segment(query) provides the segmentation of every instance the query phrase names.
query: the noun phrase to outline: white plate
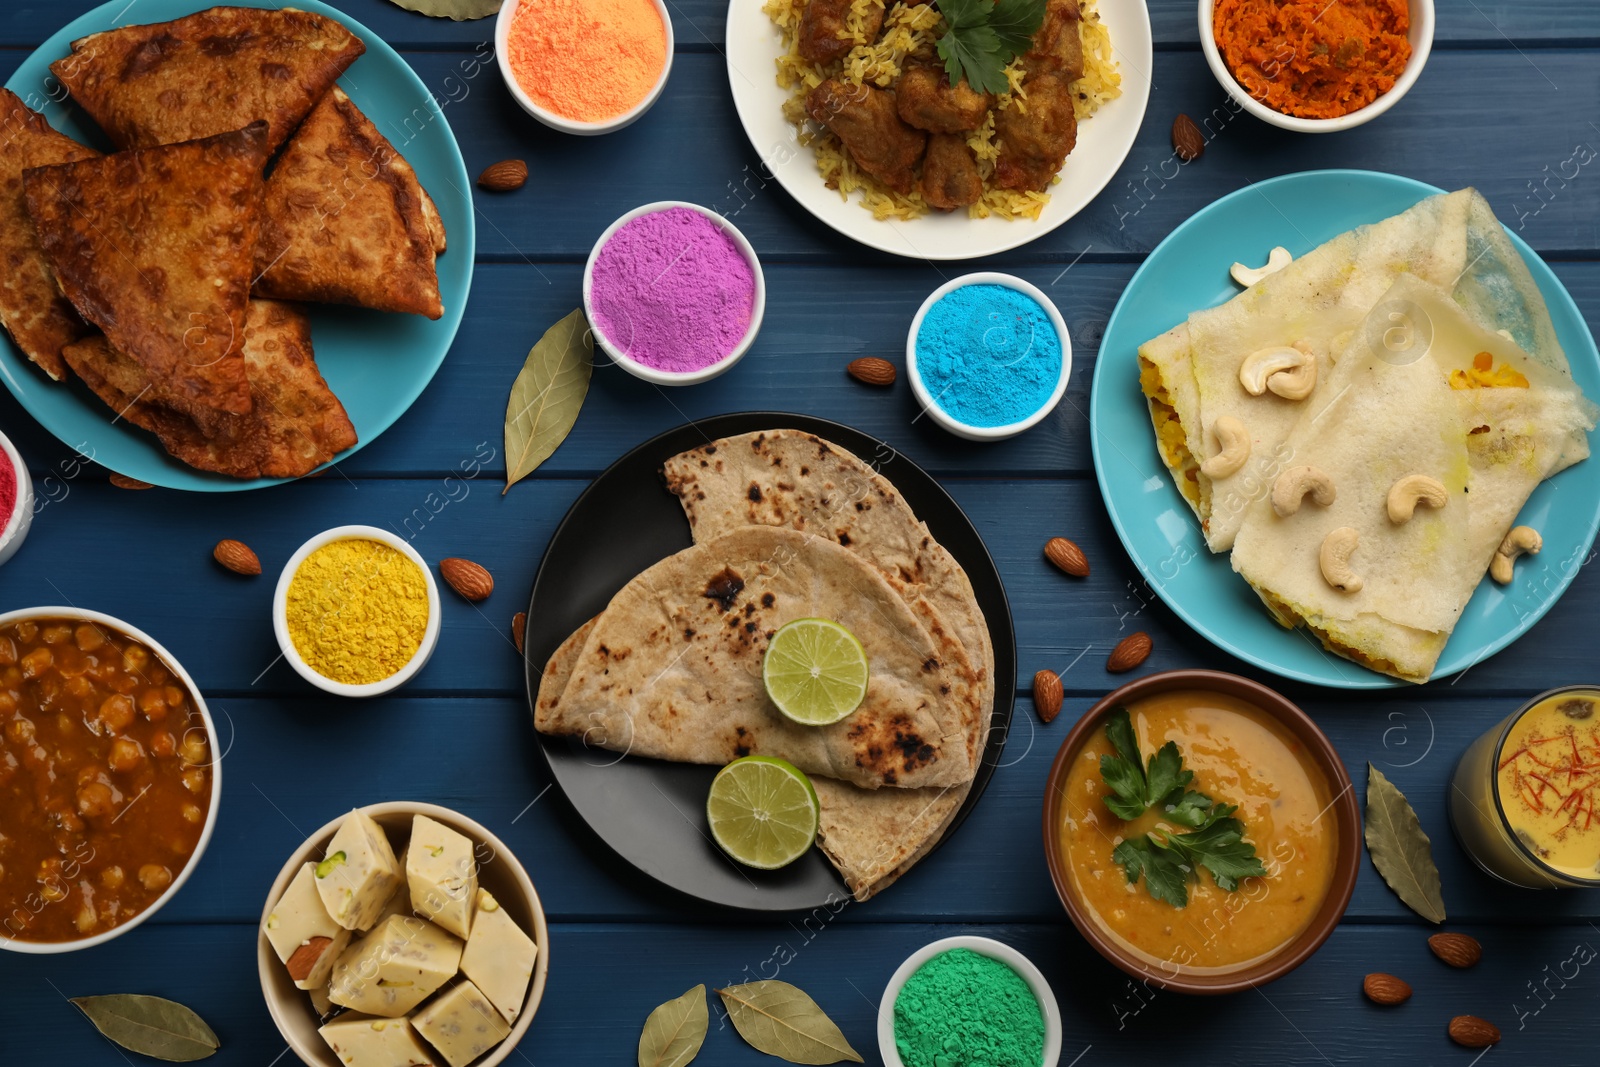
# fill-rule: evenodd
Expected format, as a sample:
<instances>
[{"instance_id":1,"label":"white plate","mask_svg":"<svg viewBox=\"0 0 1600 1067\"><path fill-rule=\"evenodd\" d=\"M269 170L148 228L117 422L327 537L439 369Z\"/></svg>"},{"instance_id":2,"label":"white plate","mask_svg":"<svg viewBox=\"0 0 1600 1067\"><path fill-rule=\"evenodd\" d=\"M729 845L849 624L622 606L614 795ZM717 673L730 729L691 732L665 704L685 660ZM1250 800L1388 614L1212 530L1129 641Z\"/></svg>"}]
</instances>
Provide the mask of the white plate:
<instances>
[{"instance_id":1,"label":"white plate","mask_svg":"<svg viewBox=\"0 0 1600 1067\"><path fill-rule=\"evenodd\" d=\"M789 93L776 84L776 60L782 53L782 32L762 10L763 0L731 0L726 31L726 50L732 94L744 129L767 169L804 208L833 229L868 246L895 254L930 260L960 260L999 253L1041 238L1077 214L1107 185L1130 152L1144 115L1151 85L1152 33L1144 0L1102 0L1099 15L1110 31L1115 57L1122 75L1122 95L1080 125L1078 140L1039 220L969 219L964 212L932 212L914 220L877 220L859 201L859 192L847 200L825 186L811 149L798 143L796 128L785 120L781 109Z\"/></svg>"}]
</instances>

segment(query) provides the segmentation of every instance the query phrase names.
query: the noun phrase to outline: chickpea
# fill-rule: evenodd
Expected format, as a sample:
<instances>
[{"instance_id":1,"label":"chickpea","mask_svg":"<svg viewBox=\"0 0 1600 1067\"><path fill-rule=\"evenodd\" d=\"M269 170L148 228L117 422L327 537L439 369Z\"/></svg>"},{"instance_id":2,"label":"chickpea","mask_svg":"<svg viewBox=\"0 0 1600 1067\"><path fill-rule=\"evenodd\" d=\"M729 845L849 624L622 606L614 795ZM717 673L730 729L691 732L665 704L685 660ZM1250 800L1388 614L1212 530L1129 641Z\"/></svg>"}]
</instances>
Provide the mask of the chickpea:
<instances>
[{"instance_id":1,"label":"chickpea","mask_svg":"<svg viewBox=\"0 0 1600 1067\"><path fill-rule=\"evenodd\" d=\"M171 732L162 732L153 736L150 741L150 752L157 757L170 757L175 753L176 743Z\"/></svg>"},{"instance_id":2,"label":"chickpea","mask_svg":"<svg viewBox=\"0 0 1600 1067\"><path fill-rule=\"evenodd\" d=\"M153 864L148 864L141 867L138 874L141 883L148 890L157 892L166 889L172 881L172 875L170 870L164 866Z\"/></svg>"},{"instance_id":3,"label":"chickpea","mask_svg":"<svg viewBox=\"0 0 1600 1067\"><path fill-rule=\"evenodd\" d=\"M122 886L125 879L125 873L122 867L118 865L113 865L103 870L101 874L101 881L103 886L108 889L116 889Z\"/></svg>"},{"instance_id":4,"label":"chickpea","mask_svg":"<svg viewBox=\"0 0 1600 1067\"><path fill-rule=\"evenodd\" d=\"M105 684L114 692L122 694L130 694L139 686L139 679L132 674L116 674Z\"/></svg>"},{"instance_id":5,"label":"chickpea","mask_svg":"<svg viewBox=\"0 0 1600 1067\"><path fill-rule=\"evenodd\" d=\"M6 732L8 739L14 744L23 745L32 741L35 736L36 729L32 720L22 717L16 717L6 724Z\"/></svg>"},{"instance_id":6,"label":"chickpea","mask_svg":"<svg viewBox=\"0 0 1600 1067\"><path fill-rule=\"evenodd\" d=\"M93 698L96 692L93 682L82 674L70 679L64 688L68 695L79 701L87 701Z\"/></svg>"},{"instance_id":7,"label":"chickpea","mask_svg":"<svg viewBox=\"0 0 1600 1067\"><path fill-rule=\"evenodd\" d=\"M57 881L52 880L45 883L39 891L39 895L48 902L55 903L65 899L68 894L66 889Z\"/></svg>"},{"instance_id":8,"label":"chickpea","mask_svg":"<svg viewBox=\"0 0 1600 1067\"><path fill-rule=\"evenodd\" d=\"M29 679L38 677L50 669L54 661L54 656L50 648L36 648L23 656L20 662L23 677Z\"/></svg>"},{"instance_id":9,"label":"chickpea","mask_svg":"<svg viewBox=\"0 0 1600 1067\"><path fill-rule=\"evenodd\" d=\"M197 765L205 762L207 755L207 747L204 735L196 732L190 732L185 734L182 746L183 756L187 763Z\"/></svg>"},{"instance_id":10,"label":"chickpea","mask_svg":"<svg viewBox=\"0 0 1600 1067\"><path fill-rule=\"evenodd\" d=\"M190 803L185 803L180 809L183 817L186 821L192 824L198 824L203 820L204 814L201 808L194 804Z\"/></svg>"},{"instance_id":11,"label":"chickpea","mask_svg":"<svg viewBox=\"0 0 1600 1067\"><path fill-rule=\"evenodd\" d=\"M146 690L140 694L138 702L139 708L147 720L153 722L158 722L166 718L169 710L164 690L152 688Z\"/></svg>"},{"instance_id":12,"label":"chickpea","mask_svg":"<svg viewBox=\"0 0 1600 1067\"><path fill-rule=\"evenodd\" d=\"M102 647L105 643L105 636L98 626L90 623L81 623L74 633L76 646L83 652L92 652Z\"/></svg>"},{"instance_id":13,"label":"chickpea","mask_svg":"<svg viewBox=\"0 0 1600 1067\"><path fill-rule=\"evenodd\" d=\"M98 924L98 918L91 904L86 900L75 920L76 929L81 933L87 933Z\"/></svg>"},{"instance_id":14,"label":"chickpea","mask_svg":"<svg viewBox=\"0 0 1600 1067\"><path fill-rule=\"evenodd\" d=\"M53 625L45 629L42 636L43 642L47 645L59 645L67 641L71 635L71 629L66 625Z\"/></svg>"},{"instance_id":15,"label":"chickpea","mask_svg":"<svg viewBox=\"0 0 1600 1067\"><path fill-rule=\"evenodd\" d=\"M146 676L146 681L152 685L164 685L168 680L169 675L165 668L157 661L151 665L149 669L145 672Z\"/></svg>"},{"instance_id":16,"label":"chickpea","mask_svg":"<svg viewBox=\"0 0 1600 1067\"><path fill-rule=\"evenodd\" d=\"M194 793L199 793L205 790L207 781L207 775L202 769L192 768L183 772L182 778L184 786Z\"/></svg>"},{"instance_id":17,"label":"chickpea","mask_svg":"<svg viewBox=\"0 0 1600 1067\"><path fill-rule=\"evenodd\" d=\"M0 715L8 715L15 712L20 705L18 693L8 690L0 690Z\"/></svg>"},{"instance_id":18,"label":"chickpea","mask_svg":"<svg viewBox=\"0 0 1600 1067\"><path fill-rule=\"evenodd\" d=\"M166 686L164 692L167 705L171 710L181 711L185 702L185 692L177 686Z\"/></svg>"},{"instance_id":19,"label":"chickpea","mask_svg":"<svg viewBox=\"0 0 1600 1067\"><path fill-rule=\"evenodd\" d=\"M144 765L146 757L143 748L136 739L123 737L113 740L107 762L111 770L123 773L135 771Z\"/></svg>"},{"instance_id":20,"label":"chickpea","mask_svg":"<svg viewBox=\"0 0 1600 1067\"><path fill-rule=\"evenodd\" d=\"M114 808L114 793L110 786L102 782L92 781L78 788L77 803L79 813L89 818L98 818L112 815Z\"/></svg>"},{"instance_id":21,"label":"chickpea","mask_svg":"<svg viewBox=\"0 0 1600 1067\"><path fill-rule=\"evenodd\" d=\"M70 834L81 833L85 826L81 818L71 811L62 811L56 814L56 822L60 829Z\"/></svg>"},{"instance_id":22,"label":"chickpea","mask_svg":"<svg viewBox=\"0 0 1600 1067\"><path fill-rule=\"evenodd\" d=\"M123 651L123 666L125 671L132 674L142 674L149 663L149 653L140 645L131 645Z\"/></svg>"},{"instance_id":23,"label":"chickpea","mask_svg":"<svg viewBox=\"0 0 1600 1067\"><path fill-rule=\"evenodd\" d=\"M11 690L19 690L24 679L20 666L11 664L0 671L0 685Z\"/></svg>"},{"instance_id":24,"label":"chickpea","mask_svg":"<svg viewBox=\"0 0 1600 1067\"><path fill-rule=\"evenodd\" d=\"M99 711L99 719L110 732L119 733L126 729L133 721L136 713L134 703L128 696L119 694L107 698L101 705Z\"/></svg>"},{"instance_id":25,"label":"chickpea","mask_svg":"<svg viewBox=\"0 0 1600 1067\"><path fill-rule=\"evenodd\" d=\"M24 644L32 643L39 632L37 623L31 620L25 620L16 624L15 628L17 635Z\"/></svg>"},{"instance_id":26,"label":"chickpea","mask_svg":"<svg viewBox=\"0 0 1600 1067\"><path fill-rule=\"evenodd\" d=\"M8 636L0 636L0 666L11 665L17 663L18 651L15 642Z\"/></svg>"},{"instance_id":27,"label":"chickpea","mask_svg":"<svg viewBox=\"0 0 1600 1067\"><path fill-rule=\"evenodd\" d=\"M70 645L60 647L56 654L55 670L65 679L75 679L87 673L90 666L88 658L81 651Z\"/></svg>"}]
</instances>

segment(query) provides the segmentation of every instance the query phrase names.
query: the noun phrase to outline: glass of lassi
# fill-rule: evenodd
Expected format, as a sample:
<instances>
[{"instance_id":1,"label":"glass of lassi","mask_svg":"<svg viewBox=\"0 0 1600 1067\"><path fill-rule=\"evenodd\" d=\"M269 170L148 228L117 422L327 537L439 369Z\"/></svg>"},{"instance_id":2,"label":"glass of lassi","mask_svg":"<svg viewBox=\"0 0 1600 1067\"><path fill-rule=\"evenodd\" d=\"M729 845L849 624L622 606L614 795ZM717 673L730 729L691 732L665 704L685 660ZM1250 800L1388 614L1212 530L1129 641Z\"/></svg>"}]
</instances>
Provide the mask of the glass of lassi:
<instances>
[{"instance_id":1,"label":"glass of lassi","mask_svg":"<svg viewBox=\"0 0 1600 1067\"><path fill-rule=\"evenodd\" d=\"M1541 693L1475 741L1465 752L1453 777L1449 801L1450 819L1461 844L1482 869L1505 882L1531 888L1600 887L1600 687L1577 684Z\"/></svg>"}]
</instances>

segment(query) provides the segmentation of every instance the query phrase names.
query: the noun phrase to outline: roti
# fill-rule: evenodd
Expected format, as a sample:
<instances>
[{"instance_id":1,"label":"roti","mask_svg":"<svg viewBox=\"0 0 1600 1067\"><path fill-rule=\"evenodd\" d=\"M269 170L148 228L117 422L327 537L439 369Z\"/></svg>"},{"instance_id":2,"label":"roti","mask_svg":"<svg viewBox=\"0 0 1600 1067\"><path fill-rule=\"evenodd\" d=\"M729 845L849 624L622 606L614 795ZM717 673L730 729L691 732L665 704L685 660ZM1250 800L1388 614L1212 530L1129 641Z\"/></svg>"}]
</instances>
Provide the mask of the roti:
<instances>
[{"instance_id":1,"label":"roti","mask_svg":"<svg viewBox=\"0 0 1600 1067\"><path fill-rule=\"evenodd\" d=\"M121 27L74 40L71 53L51 64L51 71L120 149L143 148L202 138L242 128L258 120L266 123L265 145L269 152L277 148L352 62L365 52L365 44L334 19L291 8L215 7L169 22Z\"/></svg>"}]
</instances>

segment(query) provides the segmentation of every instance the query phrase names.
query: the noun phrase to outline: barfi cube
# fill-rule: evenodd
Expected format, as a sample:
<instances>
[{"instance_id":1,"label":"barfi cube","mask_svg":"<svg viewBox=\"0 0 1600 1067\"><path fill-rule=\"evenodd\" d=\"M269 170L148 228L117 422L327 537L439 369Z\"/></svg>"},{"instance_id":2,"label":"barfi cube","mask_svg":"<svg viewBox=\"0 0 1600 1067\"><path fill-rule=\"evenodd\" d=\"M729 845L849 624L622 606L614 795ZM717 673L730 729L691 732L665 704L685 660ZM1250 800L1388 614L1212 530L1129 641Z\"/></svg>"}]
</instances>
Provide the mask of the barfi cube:
<instances>
[{"instance_id":1,"label":"barfi cube","mask_svg":"<svg viewBox=\"0 0 1600 1067\"><path fill-rule=\"evenodd\" d=\"M471 839L425 815L418 814L414 818L405 869L412 907L417 915L429 919L456 936L464 938L469 934L472 908L477 889L477 867Z\"/></svg>"},{"instance_id":2,"label":"barfi cube","mask_svg":"<svg viewBox=\"0 0 1600 1067\"><path fill-rule=\"evenodd\" d=\"M346 1067L435 1067L438 1059L419 1041L406 1018L389 1019L347 1015L320 1027L319 1033Z\"/></svg>"},{"instance_id":3,"label":"barfi cube","mask_svg":"<svg viewBox=\"0 0 1600 1067\"><path fill-rule=\"evenodd\" d=\"M401 869L384 832L372 818L357 809L345 819L330 841L324 859L315 867L316 887L326 910L336 923L349 930L363 931L372 927L401 880Z\"/></svg>"},{"instance_id":4,"label":"barfi cube","mask_svg":"<svg viewBox=\"0 0 1600 1067\"><path fill-rule=\"evenodd\" d=\"M399 884L379 914L373 925L377 925L392 915L412 916L414 914L406 881L402 876ZM397 861L400 871L405 872L407 860L407 852L403 849L398 855Z\"/></svg>"},{"instance_id":5,"label":"barfi cube","mask_svg":"<svg viewBox=\"0 0 1600 1067\"><path fill-rule=\"evenodd\" d=\"M461 961L461 972L475 984L509 1023L514 1023L521 1010L533 973L538 947L507 913L487 890L479 889L473 925Z\"/></svg>"},{"instance_id":6,"label":"barfi cube","mask_svg":"<svg viewBox=\"0 0 1600 1067\"><path fill-rule=\"evenodd\" d=\"M512 1029L470 980L464 980L415 1014L412 1021L416 1029L452 1067L465 1067L506 1038Z\"/></svg>"},{"instance_id":7,"label":"barfi cube","mask_svg":"<svg viewBox=\"0 0 1600 1067\"><path fill-rule=\"evenodd\" d=\"M312 989L325 984L336 960L348 944L351 933L333 920L325 908L315 886L314 863L308 861L300 869L263 923L263 932L299 989Z\"/></svg>"},{"instance_id":8,"label":"barfi cube","mask_svg":"<svg viewBox=\"0 0 1600 1067\"><path fill-rule=\"evenodd\" d=\"M464 943L431 923L417 918L397 915L389 917L344 952L335 964L328 989L331 1002L370 1015L392 1018L403 1016L457 974Z\"/></svg>"}]
</instances>

